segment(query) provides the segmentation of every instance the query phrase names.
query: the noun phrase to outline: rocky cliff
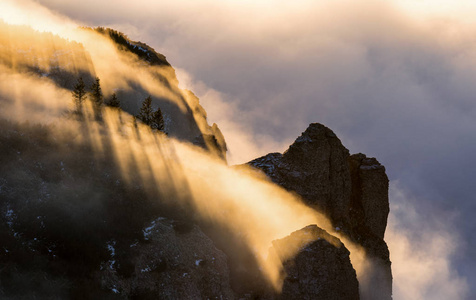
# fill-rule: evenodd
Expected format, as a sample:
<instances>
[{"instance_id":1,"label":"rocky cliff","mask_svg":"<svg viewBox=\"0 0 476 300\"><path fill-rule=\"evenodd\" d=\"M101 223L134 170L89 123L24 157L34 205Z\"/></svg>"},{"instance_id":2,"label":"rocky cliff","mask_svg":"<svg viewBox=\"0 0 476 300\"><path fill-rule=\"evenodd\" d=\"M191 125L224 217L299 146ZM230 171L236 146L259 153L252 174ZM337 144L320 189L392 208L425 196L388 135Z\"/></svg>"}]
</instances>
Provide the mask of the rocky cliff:
<instances>
[{"instance_id":1,"label":"rocky cliff","mask_svg":"<svg viewBox=\"0 0 476 300\"><path fill-rule=\"evenodd\" d=\"M272 181L290 191L296 192L309 205L329 216L334 227L366 250L368 267L363 275L359 276L361 299L391 299L392 290L391 283L392 278L388 247L383 239L389 211L388 192L388 179L385 173L385 168L374 158L368 158L363 154L349 155L349 151L344 147L336 135L328 128L323 125L314 123L307 128L283 154L277 153L272 153L249 162L250 165L263 171Z\"/></svg>"}]
</instances>

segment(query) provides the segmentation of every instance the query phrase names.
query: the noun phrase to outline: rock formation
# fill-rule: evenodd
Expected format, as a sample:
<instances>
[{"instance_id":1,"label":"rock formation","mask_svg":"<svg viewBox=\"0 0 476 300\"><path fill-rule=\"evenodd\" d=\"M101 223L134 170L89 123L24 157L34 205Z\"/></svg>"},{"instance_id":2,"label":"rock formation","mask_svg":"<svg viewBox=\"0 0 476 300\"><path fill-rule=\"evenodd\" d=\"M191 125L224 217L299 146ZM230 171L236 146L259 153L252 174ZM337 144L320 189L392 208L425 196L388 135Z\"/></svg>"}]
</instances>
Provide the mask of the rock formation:
<instances>
[{"instance_id":1,"label":"rock formation","mask_svg":"<svg viewBox=\"0 0 476 300\"><path fill-rule=\"evenodd\" d=\"M330 216L337 227L348 221L351 196L351 186L350 173L347 161L349 154L348 150L342 146L341 142L331 130L320 124L311 124L308 128L289 148L284 154L273 153L249 162L249 164L262 170L276 183L286 189L297 193L310 205Z\"/></svg>"},{"instance_id":2,"label":"rock formation","mask_svg":"<svg viewBox=\"0 0 476 300\"><path fill-rule=\"evenodd\" d=\"M284 252L288 251L290 244L300 248L294 258L290 259L282 259L284 278L282 292L277 298L280 299L331 299L352 300L359 299L359 287L355 271L352 266L349 259L349 252L340 241L315 225L311 225L292 233L291 235L273 242L272 253L281 258L286 256Z\"/></svg>"},{"instance_id":3,"label":"rock formation","mask_svg":"<svg viewBox=\"0 0 476 300\"><path fill-rule=\"evenodd\" d=\"M388 179L385 173L385 168L374 158L368 158L362 153L352 155L348 159L352 183L352 209L355 211L352 220L359 226L364 226L381 239L383 239L387 223L387 218L389 213L388 190Z\"/></svg>"},{"instance_id":4,"label":"rock formation","mask_svg":"<svg viewBox=\"0 0 476 300\"><path fill-rule=\"evenodd\" d=\"M360 245L365 249L369 266L359 279L360 283L360 293L362 299L391 299L391 282L392 278L388 248L383 238L386 227L389 210L388 195L388 179L385 173L385 168L374 158L368 158L362 154L349 155L349 152L333 132L323 125L315 123L309 126L283 154L277 153L272 153L249 162L248 164L261 170L274 182L288 190L295 192L303 198L304 202L329 216L334 226L344 233L354 242Z\"/></svg>"}]
</instances>

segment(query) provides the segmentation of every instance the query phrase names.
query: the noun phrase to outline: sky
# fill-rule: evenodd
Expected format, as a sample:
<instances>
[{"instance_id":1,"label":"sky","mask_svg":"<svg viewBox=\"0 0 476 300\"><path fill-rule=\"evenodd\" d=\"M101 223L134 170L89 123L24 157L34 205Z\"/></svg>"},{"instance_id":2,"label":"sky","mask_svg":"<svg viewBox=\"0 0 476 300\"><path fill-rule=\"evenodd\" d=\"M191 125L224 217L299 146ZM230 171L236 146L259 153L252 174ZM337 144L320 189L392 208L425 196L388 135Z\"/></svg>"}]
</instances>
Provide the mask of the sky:
<instances>
[{"instance_id":1,"label":"sky","mask_svg":"<svg viewBox=\"0 0 476 300\"><path fill-rule=\"evenodd\" d=\"M114 1L114 6L108 1L17 0L33 12L41 9L70 24L111 27L124 32L132 39L147 43L165 56L176 69L182 87L192 89L208 113L209 121L218 123L228 142L230 163L242 163L270 152L284 151L311 122L319 122L332 129L351 153L361 152L378 159L386 168L390 181L391 212L386 236L393 263L394 299L470 299L476 297L476 242L475 202L476 186L473 178L476 162L472 155L476 152L476 22L473 17L476 13L476 4L469 1L350 0L294 1L269 0L257 1L240 0Z\"/></svg>"}]
</instances>

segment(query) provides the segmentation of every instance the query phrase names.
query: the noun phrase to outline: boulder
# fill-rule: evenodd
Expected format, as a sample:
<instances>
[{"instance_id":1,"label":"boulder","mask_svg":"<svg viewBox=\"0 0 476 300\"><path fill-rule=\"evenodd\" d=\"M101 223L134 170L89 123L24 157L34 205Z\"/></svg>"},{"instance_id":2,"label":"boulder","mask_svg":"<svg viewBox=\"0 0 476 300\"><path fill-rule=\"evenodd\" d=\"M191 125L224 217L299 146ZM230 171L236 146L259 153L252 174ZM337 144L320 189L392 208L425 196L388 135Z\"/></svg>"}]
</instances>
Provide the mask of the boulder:
<instances>
[{"instance_id":1,"label":"boulder","mask_svg":"<svg viewBox=\"0 0 476 300\"><path fill-rule=\"evenodd\" d=\"M302 229L294 232L290 235L284 238L273 241L271 251L272 253L280 258L283 265L284 280L281 293L276 299L312 299L345 300L359 300L359 285L356 277L356 273L352 266L349 256L350 253L340 241L315 225L310 225ZM292 257L288 257L287 253L290 250L297 253ZM288 249L291 244L296 249Z\"/></svg>"}]
</instances>

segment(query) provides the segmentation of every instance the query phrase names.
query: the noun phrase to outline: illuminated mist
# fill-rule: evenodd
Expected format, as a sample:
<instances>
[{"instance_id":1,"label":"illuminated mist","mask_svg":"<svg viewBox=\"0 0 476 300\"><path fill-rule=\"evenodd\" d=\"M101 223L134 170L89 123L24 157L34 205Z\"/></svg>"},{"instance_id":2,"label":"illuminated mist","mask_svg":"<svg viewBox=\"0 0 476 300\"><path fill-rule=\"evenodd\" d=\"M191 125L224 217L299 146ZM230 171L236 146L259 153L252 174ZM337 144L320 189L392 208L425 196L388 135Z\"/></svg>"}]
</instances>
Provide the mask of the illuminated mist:
<instances>
[{"instance_id":1,"label":"illuminated mist","mask_svg":"<svg viewBox=\"0 0 476 300\"><path fill-rule=\"evenodd\" d=\"M71 73L84 71L100 77L105 94L130 91L132 84L141 86L144 92L134 95L138 100L149 94L173 103L174 108L200 110L191 94L164 88L153 79L156 72L172 81L177 80L171 69L150 67L137 68L136 58L117 52L111 42L94 33L77 30L77 24L61 14L67 15L89 26L110 26L145 41L172 58L182 87L191 89L199 96L211 119L219 124L227 139L231 155L229 161L241 163L269 152L282 151L308 123L318 121L332 127L349 148L375 155L386 165L391 179L391 212L386 238L390 248L394 281L394 299L467 299L470 286L464 277L455 271L454 258L462 251L463 237L451 224L458 217L454 209L452 188L464 187L469 192L474 164L447 158L455 152L459 158L470 157L474 151L474 122L475 32L474 13L476 4L465 1L426 0L420 1L395 0L391 1L303 1L296 5L287 1L146 1L117 0L113 10L109 1L86 0L78 2L51 0L5 0L0 3L0 16L6 23L32 26L36 30L50 32L78 43L61 63L70 62ZM139 170L140 180L152 190L170 193L195 207L204 216L227 222L227 218L236 218L232 229L242 233L262 264L271 240L283 236L310 223L328 222L303 207L299 201L280 189L231 169L190 144L144 130L136 131L131 127L129 114L105 110L103 124L87 122L88 133L96 142L97 155L101 155L105 145L113 145L116 160L125 179L136 180L131 171ZM19 74L10 67L24 68L31 64L23 61L19 52L13 55L1 40L0 50L3 66L0 75L0 98L16 100L2 103L1 115L20 121L27 114L30 121L49 123L64 119L64 112L72 108L69 90L57 88L48 78ZM41 42L42 48L34 49L37 57L49 60L55 48L48 42ZM193 133L210 131L202 114L194 114L199 129ZM442 181L434 176L443 169L453 175L454 180ZM460 200L461 211L474 212L474 202ZM279 287L275 272L280 265L269 266L269 278ZM174 135L188 141L194 134L181 129ZM259 199L267 199L270 194L276 196L272 204L257 206ZM40 71L51 75L50 65L39 60ZM284 215L277 225L268 211L276 211ZM421 191L429 182L439 188L426 194ZM288 211L301 212L304 218L293 219ZM474 225L470 219L461 221L471 232ZM252 215L244 220L238 218L244 209ZM254 190L250 196L234 182ZM89 57L82 54L80 43L87 49ZM351 250L355 266L358 251ZM451 201L440 208L445 196ZM79 124L70 120L73 131ZM468 249L475 245L469 237ZM430 138L436 132L442 135Z\"/></svg>"},{"instance_id":2,"label":"illuminated mist","mask_svg":"<svg viewBox=\"0 0 476 300\"><path fill-rule=\"evenodd\" d=\"M81 29L72 30L67 41L49 34L36 38L34 33L27 27L12 26L4 24L2 34L0 86L0 98L2 102L1 117L18 122L29 122L55 125L54 131L60 130L74 137L74 144L91 143L97 160L107 156L112 151L115 163L119 166L123 179L129 184L140 183L151 197L159 194L161 199L173 199L179 206L190 207L203 219L216 222L244 240L256 259L263 273L273 287L279 291L283 278L281 260L268 257L272 241L283 237L310 224L315 224L336 234L326 217L305 205L295 196L267 180L243 168L231 168L213 153L186 142L154 131L141 123L134 125L131 114L104 106L101 121L97 121L92 104L88 101L83 105L82 115L75 114L70 91L55 84L51 78L58 80L66 86L75 80L74 74L99 76L106 95L117 89L128 89L132 83L138 85L151 95L169 101L185 112L190 106L201 133L208 133L209 127L201 111L196 109L198 103L186 92L175 90L156 80L158 74L169 81L176 80L172 67L152 67L142 63L127 53L119 52L113 44L101 34ZM357 246L341 237L352 251L355 266L363 255ZM293 257L300 248L289 243L289 250L283 258ZM357 268L358 274L363 274L362 268Z\"/></svg>"},{"instance_id":3,"label":"illuminated mist","mask_svg":"<svg viewBox=\"0 0 476 300\"><path fill-rule=\"evenodd\" d=\"M210 119L218 123L227 138L230 161L241 163L270 152L283 151L310 122L321 122L332 128L351 151L360 151L376 157L385 165L393 188L390 195L391 211L386 235L394 272L394 299L472 299L476 298L475 247L474 196L476 192L473 182L476 122L474 97L476 69L474 1L421 0L305 1L177 1L173 2L157 1L154 6L146 1L133 2L120 1L121 7L109 14L105 2L99 9L89 9L96 1L90 0L86 6L69 4L53 0L41 0L44 4L78 20L92 24L107 24L126 31L143 40L153 41L155 47L168 55L178 69L180 82L197 93L208 112ZM140 4L149 8L146 13Z\"/></svg>"}]
</instances>

